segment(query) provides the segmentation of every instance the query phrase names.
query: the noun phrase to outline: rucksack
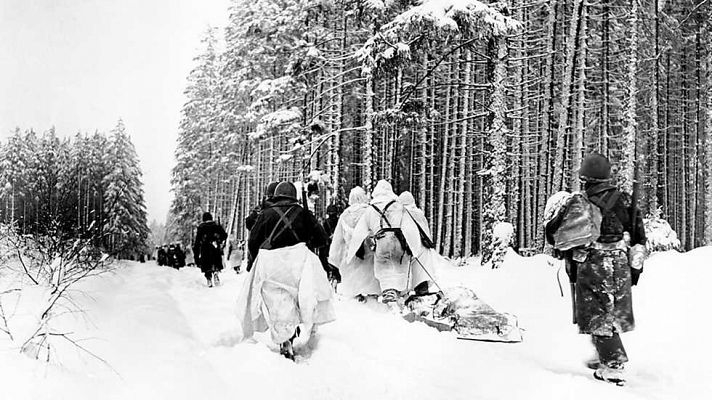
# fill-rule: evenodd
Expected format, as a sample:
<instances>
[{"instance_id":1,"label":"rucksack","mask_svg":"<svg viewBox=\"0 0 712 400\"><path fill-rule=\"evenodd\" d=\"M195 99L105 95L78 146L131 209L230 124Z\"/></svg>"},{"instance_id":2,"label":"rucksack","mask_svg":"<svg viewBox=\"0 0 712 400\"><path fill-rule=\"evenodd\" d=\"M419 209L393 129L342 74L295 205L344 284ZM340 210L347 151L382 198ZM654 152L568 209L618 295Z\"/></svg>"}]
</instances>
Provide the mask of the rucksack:
<instances>
[{"instance_id":1,"label":"rucksack","mask_svg":"<svg viewBox=\"0 0 712 400\"><path fill-rule=\"evenodd\" d=\"M566 204L564 214L560 224L553 235L554 241L554 249L564 251L579 247L585 247L593 243L600 237L601 231L602 214L600 208L589 200L585 193L575 192L571 197Z\"/></svg>"},{"instance_id":2,"label":"rucksack","mask_svg":"<svg viewBox=\"0 0 712 400\"><path fill-rule=\"evenodd\" d=\"M375 205L371 203L371 207L379 213L380 217L379 223L380 225L380 230L375 234L374 239L375 237L374 246L378 239L382 239L387 232L393 232L400 244L402 248L407 254L411 255L412 253L408 245L404 235L400 227L393 227L387 217L386 213L389 207L397 201L393 200L387 204L382 211ZM384 222L388 225L384 228Z\"/></svg>"}]
</instances>

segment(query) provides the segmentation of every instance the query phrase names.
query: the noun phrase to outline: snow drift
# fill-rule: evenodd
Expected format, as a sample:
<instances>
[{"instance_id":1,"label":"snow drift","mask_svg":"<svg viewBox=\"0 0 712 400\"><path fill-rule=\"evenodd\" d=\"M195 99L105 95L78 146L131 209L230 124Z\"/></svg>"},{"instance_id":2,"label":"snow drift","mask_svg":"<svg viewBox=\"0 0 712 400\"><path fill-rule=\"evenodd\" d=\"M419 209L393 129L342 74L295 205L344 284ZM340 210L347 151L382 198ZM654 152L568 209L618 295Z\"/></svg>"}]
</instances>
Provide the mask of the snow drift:
<instances>
[{"instance_id":1,"label":"snow drift","mask_svg":"<svg viewBox=\"0 0 712 400\"><path fill-rule=\"evenodd\" d=\"M712 246L685 253L669 252L653 254L633 295L637 329L622 336L629 356L627 387L621 388L595 381L583 363L594 352L587 336L579 335L570 320L570 299L560 296L556 281L558 262L543 255L523 259L510 252L500 270L481 268L476 258L463 268L447 266L437 271L442 287L465 286L493 308L517 314L525 339L517 345L456 340L454 333L440 332L421 323L409 323L400 318L346 298L336 300L337 321L323 326L309 342L297 342L297 364L280 357L267 334L256 334L255 340L237 344L240 334L234 312L244 275L223 274L223 286L207 290L198 269L186 268L178 271L149 264L128 263L112 277L85 282L83 289L94 298L81 298L89 323L75 334L88 339L83 344L105 359L115 371L90 359L65 355L60 364L45 365L23 357L0 336L0 376L3 399L145 399L158 400L248 398L283 399L579 399L705 399L712 390L711 342L705 337L712 324L707 316L712 296L706 285L712 276L708 261L712 256Z\"/></svg>"}]
</instances>

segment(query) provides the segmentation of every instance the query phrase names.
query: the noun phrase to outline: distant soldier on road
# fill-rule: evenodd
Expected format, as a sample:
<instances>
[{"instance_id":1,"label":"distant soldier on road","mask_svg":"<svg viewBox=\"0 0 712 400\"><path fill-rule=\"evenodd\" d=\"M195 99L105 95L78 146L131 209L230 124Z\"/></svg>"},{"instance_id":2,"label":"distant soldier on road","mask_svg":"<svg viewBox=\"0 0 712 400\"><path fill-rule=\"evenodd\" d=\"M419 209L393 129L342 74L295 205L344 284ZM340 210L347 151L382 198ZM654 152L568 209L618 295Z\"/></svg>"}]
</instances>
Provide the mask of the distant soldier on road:
<instances>
[{"instance_id":1,"label":"distant soldier on road","mask_svg":"<svg viewBox=\"0 0 712 400\"><path fill-rule=\"evenodd\" d=\"M201 270L205 276L208 286L219 285L220 282L218 273L223 269L222 260L222 255L224 243L228 236L223 227L213 220L211 213L205 212L202 216L202 223L198 226L195 241L193 246L193 250L196 264Z\"/></svg>"}]
</instances>

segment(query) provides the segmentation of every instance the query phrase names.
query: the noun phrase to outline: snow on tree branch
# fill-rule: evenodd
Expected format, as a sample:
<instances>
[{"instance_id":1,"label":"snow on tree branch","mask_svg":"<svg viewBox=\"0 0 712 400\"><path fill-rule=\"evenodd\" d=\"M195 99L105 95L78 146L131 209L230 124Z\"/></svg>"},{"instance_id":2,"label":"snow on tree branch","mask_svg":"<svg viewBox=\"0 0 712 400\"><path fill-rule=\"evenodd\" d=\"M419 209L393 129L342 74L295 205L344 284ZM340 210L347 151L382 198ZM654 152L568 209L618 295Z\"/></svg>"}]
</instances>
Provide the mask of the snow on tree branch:
<instances>
[{"instance_id":1,"label":"snow on tree branch","mask_svg":"<svg viewBox=\"0 0 712 400\"><path fill-rule=\"evenodd\" d=\"M301 129L299 122L302 116L300 108L295 107L279 110L268 114L262 117L254 132L250 133L249 135L251 139L258 139L267 135L272 131L276 129L285 129L292 131L297 131Z\"/></svg>"},{"instance_id":2,"label":"snow on tree branch","mask_svg":"<svg viewBox=\"0 0 712 400\"><path fill-rule=\"evenodd\" d=\"M424 42L428 39L447 40L457 37L469 39L477 38L482 39L493 36L505 35L521 28L522 24L518 21L506 15L508 10L497 10L496 4L488 5L476 0L426 0L423 4L409 9L396 17L389 23L383 26L375 35L371 37L357 54L364 65L364 72L368 73L375 68L388 61L400 56L406 59L410 57L412 43L419 42Z\"/></svg>"}]
</instances>

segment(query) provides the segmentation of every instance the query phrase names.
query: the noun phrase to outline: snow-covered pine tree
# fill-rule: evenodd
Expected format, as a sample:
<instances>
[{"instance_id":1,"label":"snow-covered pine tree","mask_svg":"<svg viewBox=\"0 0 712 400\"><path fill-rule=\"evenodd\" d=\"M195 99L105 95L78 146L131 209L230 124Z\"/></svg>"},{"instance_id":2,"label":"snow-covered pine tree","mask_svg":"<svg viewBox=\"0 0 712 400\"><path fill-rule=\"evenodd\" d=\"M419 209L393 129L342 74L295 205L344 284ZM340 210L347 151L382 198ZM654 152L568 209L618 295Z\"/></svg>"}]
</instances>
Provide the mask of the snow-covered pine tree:
<instances>
[{"instance_id":1,"label":"snow-covered pine tree","mask_svg":"<svg viewBox=\"0 0 712 400\"><path fill-rule=\"evenodd\" d=\"M577 66L578 70L577 85L576 94L577 98L576 113L576 120L571 150L572 156L570 180L570 186L571 190L575 191L580 189L580 181L578 175L578 169L581 164L584 150L585 126L585 119L586 89L585 91L586 77L587 41L587 25L588 15L586 2L582 2L581 7L579 42L579 50Z\"/></svg>"},{"instance_id":2,"label":"snow-covered pine tree","mask_svg":"<svg viewBox=\"0 0 712 400\"><path fill-rule=\"evenodd\" d=\"M6 144L4 154L3 167L5 191L9 197L9 210L6 214L6 221L10 223L14 223L19 227L23 227L24 213L26 206L25 202L28 196L27 189L29 167L32 157L28 153L25 139L19 128L17 128Z\"/></svg>"},{"instance_id":3,"label":"snow-covered pine tree","mask_svg":"<svg viewBox=\"0 0 712 400\"><path fill-rule=\"evenodd\" d=\"M555 62L557 54L557 17L561 13L559 4L560 0L550 0L543 3L542 11L546 18L542 26L544 30L543 63L540 67L542 71L538 111L540 118L538 129L539 133L538 146L538 167L537 214L536 225L541 227L545 204L548 194L552 192L551 166L553 150L550 143L552 135L551 120L552 111L554 107ZM543 250L543 235L536 235L536 247Z\"/></svg>"},{"instance_id":4,"label":"snow-covered pine tree","mask_svg":"<svg viewBox=\"0 0 712 400\"><path fill-rule=\"evenodd\" d=\"M638 93L638 51L639 39L638 32L639 28L638 19L638 0L631 0L631 7L628 19L629 43L628 51L630 55L627 61L627 92L625 105L623 130L624 134L624 140L622 148L622 155L621 166L619 174L619 182L624 191L632 193L634 183L638 152L637 140L638 125L637 121L638 111L637 99Z\"/></svg>"},{"instance_id":5,"label":"snow-covered pine tree","mask_svg":"<svg viewBox=\"0 0 712 400\"><path fill-rule=\"evenodd\" d=\"M488 153L484 175L484 186L486 191L483 218L484 216L482 255L481 263L496 268L501 266L506 250L510 243L499 241L493 236L495 227L506 221L505 194L506 190L504 178L506 171L506 144L505 140L506 126L505 88L507 48L504 36L496 35L490 39L488 54L491 61L490 68L490 80L492 84L492 91L489 104L490 114L488 122Z\"/></svg>"},{"instance_id":6,"label":"snow-covered pine tree","mask_svg":"<svg viewBox=\"0 0 712 400\"><path fill-rule=\"evenodd\" d=\"M88 177L88 181L87 190L85 194L87 198L87 218L85 221L89 226L94 225L94 232L100 236L103 234L103 230L106 219L104 211L104 194L106 190L104 179L110 171L111 165L107 163L107 159L104 156L104 149L109 148L110 142L106 135L95 132L92 136L88 136L86 142L89 147L89 151L86 155L89 168L87 171Z\"/></svg>"},{"instance_id":7,"label":"snow-covered pine tree","mask_svg":"<svg viewBox=\"0 0 712 400\"><path fill-rule=\"evenodd\" d=\"M146 250L146 242L149 232L147 224L146 214L141 177L142 175L134 146L125 128L123 121L119 120L112 134L105 156L105 162L108 167L108 173L104 178L105 191L104 196L104 210L107 220L104 227L105 239L105 244L108 251L122 257L127 257Z\"/></svg>"},{"instance_id":8,"label":"snow-covered pine tree","mask_svg":"<svg viewBox=\"0 0 712 400\"><path fill-rule=\"evenodd\" d=\"M650 95L650 111L651 131L648 140L650 144L647 146L648 160L648 180L647 184L648 202L648 211L657 211L659 206L664 205L664 191L662 179L663 172L662 167L661 147L660 104L660 13L659 0L653 0L652 11L642 15L652 15L654 27L652 40L653 42L652 46L653 52L651 56L653 64L651 78L652 89Z\"/></svg>"},{"instance_id":9,"label":"snow-covered pine tree","mask_svg":"<svg viewBox=\"0 0 712 400\"><path fill-rule=\"evenodd\" d=\"M217 126L218 82L219 66L217 59L215 29L208 29L202 41L203 52L194 59L196 65L187 78L188 83L185 91L186 101L181 112L182 118L179 126L178 141L175 153L177 164L173 167L171 180L173 196L169 219L170 235L185 244L191 243L191 235L198 223L201 211L208 211L211 204L210 192L217 180L217 170L220 163L217 155L222 146L223 139Z\"/></svg>"},{"instance_id":10,"label":"snow-covered pine tree","mask_svg":"<svg viewBox=\"0 0 712 400\"><path fill-rule=\"evenodd\" d=\"M558 117L558 124L556 132L553 180L552 192L563 190L566 182L565 171L565 137L570 127L569 122L570 107L572 103L572 87L575 77L576 68L575 63L575 57L578 52L578 47L580 44L579 35L581 34L582 18L584 7L584 0L574 0L574 5L573 10L569 24L569 29L566 41L565 59L564 72L562 82L561 104L553 111Z\"/></svg>"},{"instance_id":11,"label":"snow-covered pine tree","mask_svg":"<svg viewBox=\"0 0 712 400\"><path fill-rule=\"evenodd\" d=\"M705 89L706 95L706 114L704 120L704 133L706 150L705 153L706 168L704 172L706 177L705 210L705 245L712 245L712 52L708 49L712 49L712 23L708 18L707 23L707 48L708 50L705 65L706 77L706 85Z\"/></svg>"},{"instance_id":12,"label":"snow-covered pine tree","mask_svg":"<svg viewBox=\"0 0 712 400\"><path fill-rule=\"evenodd\" d=\"M416 110L420 119L442 118L431 125L435 142L430 154L440 155L432 169L432 187L438 190L437 197L432 195L434 233L443 253L462 257L464 249L471 250L472 236L465 237L462 233L475 216L467 211L472 193L467 190L466 181L472 179L472 173L483 166L472 167L460 162L468 159L468 144L476 125L470 120L483 119L486 115L484 103L472 101L477 93L484 93L491 85L483 78L485 58L481 51L468 53L470 49L485 45L490 37L512 31L518 24L492 7L475 0L463 2L449 1L427 1L405 9L385 24L366 43L360 53L367 70L372 72L384 84L376 85L375 97L385 97L385 103L395 106L376 113L384 116L376 130L377 144L385 148L385 160L375 160L385 164L385 175L393 173L396 188L400 187L400 174L412 173L406 168L401 170L398 163L391 166L388 161L393 159L393 152L401 148L408 149L409 142L397 139L409 137L402 134L405 120L403 111ZM427 98L428 92L420 85L432 85L434 95L432 101ZM424 53L436 54L433 62L422 63ZM407 175L402 180L403 187L414 181ZM414 75L413 70L424 65L427 70ZM411 187L419 195L423 192ZM475 71L465 73L468 67ZM424 163L436 160L418 160ZM418 108L412 106L417 99ZM470 240L470 245L462 243Z\"/></svg>"},{"instance_id":13,"label":"snow-covered pine tree","mask_svg":"<svg viewBox=\"0 0 712 400\"><path fill-rule=\"evenodd\" d=\"M36 202L33 223L35 233L42 234L49 232L58 220L58 213L59 193L57 187L59 180L59 176L62 165L65 161L66 145L57 136L53 127L36 138L38 142L36 148L36 156L34 160L34 180L33 191Z\"/></svg>"},{"instance_id":14,"label":"snow-covered pine tree","mask_svg":"<svg viewBox=\"0 0 712 400\"><path fill-rule=\"evenodd\" d=\"M484 145L491 142L487 118L493 89L486 75L488 28L470 31L462 27L477 25L477 14L495 8L477 1L385 1L234 0L224 53L220 55L216 104L206 117L202 138L220 150L195 153L195 160L213 167L212 181L196 193L204 207L227 214L240 235L244 213L256 204L265 184L272 179L297 179L305 162L308 169L321 169L336 185L367 184L377 178L391 177L395 188L413 192L431 220L434 233L448 255L467 255L481 249L480 237L486 230L482 214L492 204L485 177L476 173L488 170L490 159ZM642 171L641 205L646 213L657 203L691 247L699 244L707 205L702 171L707 150L703 128L699 128L705 95L701 61L710 50L703 40L709 28L700 29L709 6L704 0L668 1L593 0L581 3L576 0L515 0L504 2L523 24L519 33L508 32L507 79L504 86L505 170L504 218L517 227L515 246L528 248L541 246L540 218L544 203L554 187L578 187L577 173L582 154L595 150L606 153L618 170L629 153L623 140L632 120L637 122L637 149L649 159ZM631 34L631 17L638 17L637 41ZM631 97L630 82L636 82L638 97ZM313 154L308 164L302 157ZM640 53L630 50L636 43Z\"/></svg>"}]
</instances>

